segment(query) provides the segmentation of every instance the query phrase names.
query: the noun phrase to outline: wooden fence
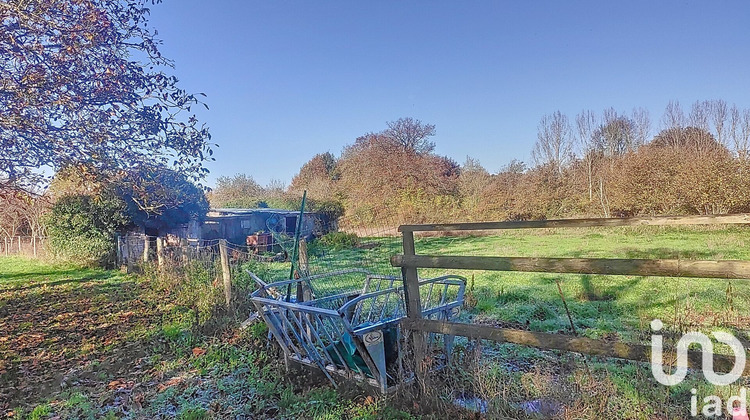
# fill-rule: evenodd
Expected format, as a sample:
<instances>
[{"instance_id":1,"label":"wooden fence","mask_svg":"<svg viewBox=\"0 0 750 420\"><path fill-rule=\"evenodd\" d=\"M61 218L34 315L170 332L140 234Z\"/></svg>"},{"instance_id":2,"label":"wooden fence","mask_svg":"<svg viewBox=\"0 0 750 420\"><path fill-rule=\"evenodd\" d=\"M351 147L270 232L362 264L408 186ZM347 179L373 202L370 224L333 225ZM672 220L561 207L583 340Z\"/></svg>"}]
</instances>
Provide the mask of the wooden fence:
<instances>
[{"instance_id":1,"label":"wooden fence","mask_svg":"<svg viewBox=\"0 0 750 420\"><path fill-rule=\"evenodd\" d=\"M418 268L431 268L583 274L625 275L737 279L750 279L750 261L725 260L709 261L664 259L602 259L580 258L544 258L473 256L440 256L418 255L415 248L414 232L480 231L486 230L634 226L654 225L659 226L733 224L750 224L750 214L732 215L587 219L575 219L532 221L447 224L403 225L398 230L402 232L403 254L391 257L391 265L401 267L406 295L407 317L401 324L405 328L417 332L441 333L522 345L551 350L559 350L591 355L645 362L650 362L650 346L628 343L598 340L562 334L543 333L481 325L422 319L418 283ZM718 372L729 372L734 366L734 357L714 354L714 369ZM424 334L414 334L415 360L423 360ZM689 351L687 367L698 368L702 367L702 351ZM676 361L676 351L671 348L664 348L664 361ZM750 376L750 363L745 365L744 376Z\"/></svg>"}]
</instances>

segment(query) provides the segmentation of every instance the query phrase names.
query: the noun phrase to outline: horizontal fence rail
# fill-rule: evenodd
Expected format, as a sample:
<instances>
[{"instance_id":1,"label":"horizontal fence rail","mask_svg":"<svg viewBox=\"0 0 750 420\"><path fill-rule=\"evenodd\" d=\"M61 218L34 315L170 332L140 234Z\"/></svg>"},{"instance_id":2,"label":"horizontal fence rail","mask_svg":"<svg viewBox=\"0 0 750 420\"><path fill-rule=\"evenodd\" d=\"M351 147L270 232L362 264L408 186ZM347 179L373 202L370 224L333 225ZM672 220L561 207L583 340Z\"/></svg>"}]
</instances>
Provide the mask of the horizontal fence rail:
<instances>
[{"instance_id":1,"label":"horizontal fence rail","mask_svg":"<svg viewBox=\"0 0 750 420\"><path fill-rule=\"evenodd\" d=\"M651 347L646 345L607 341L567 335L536 332L483 325L460 323L434 320L405 318L401 322L402 326L409 329L433 333L462 336L475 339L485 339L493 341L509 343L550 350L558 350L611 358L615 358L650 363L651 361ZM719 354L713 354L715 372L729 373L734 367L736 358ZM688 351L687 367L698 369L702 367L702 351ZM669 361L674 361L674 366L679 366L674 349L663 348L663 357L666 365L670 365ZM743 376L750 376L750 362L744 367Z\"/></svg>"},{"instance_id":2,"label":"horizontal fence rail","mask_svg":"<svg viewBox=\"0 0 750 420\"><path fill-rule=\"evenodd\" d=\"M710 215L676 216L635 217L627 218L600 218L566 219L522 221L484 222L449 224L437 224L403 225L399 227L399 232L437 232L471 230L527 229L552 228L612 227L635 226L673 226L729 224L750 224L750 214L736 214L732 215Z\"/></svg>"},{"instance_id":3,"label":"horizontal fence rail","mask_svg":"<svg viewBox=\"0 0 750 420\"><path fill-rule=\"evenodd\" d=\"M396 255L391 257L391 265L398 267L459 269L528 272L538 272L580 274L626 275L705 278L738 279L750 279L750 261L732 260L705 261L701 260L658 259L611 259L565 258L509 257L475 256L439 256L417 255Z\"/></svg>"},{"instance_id":4,"label":"horizontal fence rail","mask_svg":"<svg viewBox=\"0 0 750 420\"><path fill-rule=\"evenodd\" d=\"M403 279L407 292L414 289L418 280L417 269L427 268L583 274L656 276L690 278L750 279L750 261L730 260L638 259L554 258L485 256L449 256L419 255L415 249L414 232L435 232L514 229L642 226L678 226L695 225L750 224L750 214L728 215L647 217L595 219L565 219L557 220L444 224L403 225L398 228L402 232L403 254L391 256L391 265L402 269ZM416 332L441 334L510 343L550 350L567 351L590 355L651 363L651 347L646 345L605 340L598 340L569 335L535 332L484 325L424 319L419 314L420 294L413 292L407 294L407 311L409 316L400 322L403 327ZM715 370L721 372L731 372L735 363L735 357L713 354ZM688 351L687 367L698 368L702 366L703 351ZM667 364L676 362L676 350L665 348L663 353ZM750 364L746 364L742 376L750 376ZM424 355L416 344L415 350L418 361ZM415 340L420 338L423 334L415 334Z\"/></svg>"}]
</instances>

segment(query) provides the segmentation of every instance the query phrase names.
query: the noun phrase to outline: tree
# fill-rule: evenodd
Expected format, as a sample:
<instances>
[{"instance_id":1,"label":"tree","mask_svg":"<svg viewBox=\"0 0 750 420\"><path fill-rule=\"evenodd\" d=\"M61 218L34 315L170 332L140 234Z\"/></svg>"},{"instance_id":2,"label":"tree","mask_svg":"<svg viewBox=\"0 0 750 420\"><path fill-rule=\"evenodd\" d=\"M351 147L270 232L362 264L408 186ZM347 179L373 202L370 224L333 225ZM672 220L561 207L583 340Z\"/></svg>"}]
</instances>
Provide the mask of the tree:
<instances>
[{"instance_id":1,"label":"tree","mask_svg":"<svg viewBox=\"0 0 750 420\"><path fill-rule=\"evenodd\" d=\"M225 176L219 177L216 182L216 187L209 194L209 198L212 206L217 208L228 207L250 208L258 206L258 202L264 196L263 187L256 182L251 176L244 174L237 174L231 177Z\"/></svg>"},{"instance_id":2,"label":"tree","mask_svg":"<svg viewBox=\"0 0 750 420\"><path fill-rule=\"evenodd\" d=\"M750 110L739 110L736 106L732 106L729 112L729 123L728 134L731 139L734 150L740 159L745 160L749 157L750 147Z\"/></svg>"},{"instance_id":3,"label":"tree","mask_svg":"<svg viewBox=\"0 0 750 420\"><path fill-rule=\"evenodd\" d=\"M724 100L712 100L714 101L709 101L710 111L709 119L713 129L716 138L719 143L725 146L727 145L727 121L729 117L729 108L727 104Z\"/></svg>"},{"instance_id":4,"label":"tree","mask_svg":"<svg viewBox=\"0 0 750 420\"><path fill-rule=\"evenodd\" d=\"M202 220L209 209L209 204L203 190L191 182L184 174L168 168L157 166L144 166L128 171L118 180L110 186L116 196L124 200L127 205L128 214L134 224L148 228L167 229L187 223L191 220Z\"/></svg>"},{"instance_id":5,"label":"tree","mask_svg":"<svg viewBox=\"0 0 750 420\"><path fill-rule=\"evenodd\" d=\"M462 201L462 207L470 216L476 216L476 210L481 202L481 193L487 187L491 180L491 176L487 170L480 164L479 160L467 156L465 162L462 166L458 180L459 193Z\"/></svg>"},{"instance_id":6,"label":"tree","mask_svg":"<svg viewBox=\"0 0 750 420\"><path fill-rule=\"evenodd\" d=\"M593 132L593 140L595 149L606 157L615 157L620 156L627 152L635 150L638 146L636 143L636 130L635 125L632 120L618 114L613 108L604 110L602 124Z\"/></svg>"},{"instance_id":7,"label":"tree","mask_svg":"<svg viewBox=\"0 0 750 420\"><path fill-rule=\"evenodd\" d=\"M413 152L419 154L427 154L433 152L436 145L427 139L435 135L435 126L431 124L423 124L420 120L409 117L407 118L401 118L395 121L387 122L388 128L382 133L387 137L391 139L401 146L405 152Z\"/></svg>"},{"instance_id":8,"label":"tree","mask_svg":"<svg viewBox=\"0 0 750 420\"><path fill-rule=\"evenodd\" d=\"M61 257L83 263L94 265L108 265L114 262L115 244L115 233L131 223L126 202L120 198L108 192L99 196L79 195L68 195L60 198L52 207L45 221L50 238L50 244L53 252Z\"/></svg>"},{"instance_id":9,"label":"tree","mask_svg":"<svg viewBox=\"0 0 750 420\"><path fill-rule=\"evenodd\" d=\"M692 106L688 119L689 125L706 131L710 131L709 124L709 120L711 112L711 105L709 101L696 101Z\"/></svg>"},{"instance_id":10,"label":"tree","mask_svg":"<svg viewBox=\"0 0 750 420\"><path fill-rule=\"evenodd\" d=\"M166 167L155 165L146 165L121 171L108 178L86 166L67 166L57 173L50 183L50 188L47 195L54 200L58 201L70 196L85 196L99 202L108 197L115 197L124 203L126 213L130 224L146 228L167 229L186 223L193 219L201 220L207 213L209 206L203 189L197 186L182 173Z\"/></svg>"},{"instance_id":11,"label":"tree","mask_svg":"<svg viewBox=\"0 0 750 420\"><path fill-rule=\"evenodd\" d=\"M633 109L631 116L631 120L633 128L634 143L635 147L639 147L647 143L650 138L651 132L651 119L648 110L639 107Z\"/></svg>"},{"instance_id":12,"label":"tree","mask_svg":"<svg viewBox=\"0 0 750 420\"><path fill-rule=\"evenodd\" d=\"M460 168L457 163L447 158L430 153L416 153L413 149L405 150L403 146L384 133L367 133L356 139L353 145L347 146L337 164L337 169L340 174L340 188L349 213L374 220L382 210L391 214L400 210L409 216L424 217L428 211L437 212L436 207L444 205L453 209L457 208L458 182Z\"/></svg>"},{"instance_id":13,"label":"tree","mask_svg":"<svg viewBox=\"0 0 750 420\"><path fill-rule=\"evenodd\" d=\"M316 155L302 166L298 174L293 178L290 186L290 190L301 194L303 190L308 190L308 197L312 197L324 200L333 200L336 193L335 188L335 181L339 176L337 169L336 158L329 152Z\"/></svg>"},{"instance_id":14,"label":"tree","mask_svg":"<svg viewBox=\"0 0 750 420\"><path fill-rule=\"evenodd\" d=\"M685 116L679 101L670 101L665 109L665 111L662 117L662 125L665 129L685 126Z\"/></svg>"},{"instance_id":15,"label":"tree","mask_svg":"<svg viewBox=\"0 0 750 420\"><path fill-rule=\"evenodd\" d=\"M514 158L510 162L500 168L499 174L512 174L521 175L526 172L527 168L524 162Z\"/></svg>"},{"instance_id":16,"label":"tree","mask_svg":"<svg viewBox=\"0 0 750 420\"><path fill-rule=\"evenodd\" d=\"M538 138L532 153L532 157L538 166L550 165L556 174L561 175L564 167L570 161L572 153L572 130L567 117L558 110L552 114L543 116L538 127Z\"/></svg>"},{"instance_id":17,"label":"tree","mask_svg":"<svg viewBox=\"0 0 750 420\"><path fill-rule=\"evenodd\" d=\"M482 180L483 185L480 192L476 205L479 214L473 215L473 219L517 219L519 218L515 211L516 200L523 194L519 194L518 186L526 171L525 164L519 160L513 159L508 164L504 165L496 175L492 175L488 181ZM465 174L462 172L461 177Z\"/></svg>"},{"instance_id":18,"label":"tree","mask_svg":"<svg viewBox=\"0 0 750 420\"><path fill-rule=\"evenodd\" d=\"M670 129L682 129L686 124L684 113L678 101L670 101L667 106L661 120L662 129L662 133L669 135L674 134L676 135L679 131L666 131ZM662 143L677 145L680 140L676 137L673 138L668 136L669 137L662 137Z\"/></svg>"},{"instance_id":19,"label":"tree","mask_svg":"<svg viewBox=\"0 0 750 420\"><path fill-rule=\"evenodd\" d=\"M177 78L164 72L173 64L159 53L156 32L147 27L147 0L13 0L0 3L0 70L0 185L2 189L27 187L43 179L39 168L50 167L56 170L68 165L84 163L106 173L154 162L175 167L197 180L208 172L201 164L212 154L209 131L191 112L191 107L200 103L197 98L179 87Z\"/></svg>"},{"instance_id":20,"label":"tree","mask_svg":"<svg viewBox=\"0 0 750 420\"><path fill-rule=\"evenodd\" d=\"M577 140L586 169L586 175L588 186L589 201L593 201L593 181L594 165L598 156L596 150L594 132L597 125L597 117L591 110L584 110L576 118Z\"/></svg>"},{"instance_id":21,"label":"tree","mask_svg":"<svg viewBox=\"0 0 750 420\"><path fill-rule=\"evenodd\" d=\"M18 190L1 192L0 190L0 237L4 236L8 237L17 236L44 236L44 226L42 222L42 217L49 207L49 201L47 196L37 192L31 193Z\"/></svg>"},{"instance_id":22,"label":"tree","mask_svg":"<svg viewBox=\"0 0 750 420\"><path fill-rule=\"evenodd\" d=\"M119 178L121 174L115 177L105 176L99 173L93 168L81 164L77 165L68 165L58 170L50 181L49 186L46 193L53 201L61 197L68 195L98 195L106 185L115 179Z\"/></svg>"},{"instance_id":23,"label":"tree","mask_svg":"<svg viewBox=\"0 0 750 420\"><path fill-rule=\"evenodd\" d=\"M667 148L690 151L700 154L717 150L726 150L726 148L717 142L713 135L707 130L701 128L690 126L685 127L676 127L663 130L652 140L651 146L656 147Z\"/></svg>"},{"instance_id":24,"label":"tree","mask_svg":"<svg viewBox=\"0 0 750 420\"><path fill-rule=\"evenodd\" d=\"M0 236L6 237L10 237L18 235L23 235L27 229L28 225L25 217L31 201L31 197L27 194L21 191L10 191L0 195Z\"/></svg>"}]
</instances>

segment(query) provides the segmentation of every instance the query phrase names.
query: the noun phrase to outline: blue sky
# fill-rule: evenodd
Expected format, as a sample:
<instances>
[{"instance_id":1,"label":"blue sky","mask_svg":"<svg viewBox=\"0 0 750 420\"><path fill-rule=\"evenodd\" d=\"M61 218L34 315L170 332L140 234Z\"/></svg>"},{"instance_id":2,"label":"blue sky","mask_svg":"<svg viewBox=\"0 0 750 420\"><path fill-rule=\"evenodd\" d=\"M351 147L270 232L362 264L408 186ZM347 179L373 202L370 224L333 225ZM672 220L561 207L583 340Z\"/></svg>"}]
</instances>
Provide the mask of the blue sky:
<instances>
[{"instance_id":1,"label":"blue sky","mask_svg":"<svg viewBox=\"0 0 750 420\"><path fill-rule=\"evenodd\" d=\"M275 178L288 184L301 165L317 153L329 151L337 155L359 135L384 129L386 121L411 116L436 125L436 151L462 162L469 154L494 173L514 157L528 162L541 116L559 110L572 118L583 109L598 111L610 106L628 113L636 106L649 109L655 130L669 100L679 100L686 109L696 100L723 99L742 108L750 108L750 2L643 1L639 2L563 1L367 1L241 1L167 0L153 7L150 22L164 42L162 52L177 63L174 72L188 91L206 93L210 110L198 114L210 126L214 141L219 144L207 183L212 186L218 176L247 173L263 184Z\"/></svg>"}]
</instances>

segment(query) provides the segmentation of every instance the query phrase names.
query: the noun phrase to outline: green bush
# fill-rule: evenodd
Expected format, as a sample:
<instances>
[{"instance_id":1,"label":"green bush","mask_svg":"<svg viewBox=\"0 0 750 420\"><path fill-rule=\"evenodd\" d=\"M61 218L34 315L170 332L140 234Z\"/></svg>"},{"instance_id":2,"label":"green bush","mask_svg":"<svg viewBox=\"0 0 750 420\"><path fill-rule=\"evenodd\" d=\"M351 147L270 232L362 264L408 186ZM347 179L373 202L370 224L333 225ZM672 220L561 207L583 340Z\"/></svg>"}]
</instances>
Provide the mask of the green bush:
<instances>
[{"instance_id":1,"label":"green bush","mask_svg":"<svg viewBox=\"0 0 750 420\"><path fill-rule=\"evenodd\" d=\"M327 216L332 221L337 220L344 215L345 211L344 207L342 203L338 201L321 201L323 202L315 203L312 207L312 209Z\"/></svg>"},{"instance_id":2,"label":"green bush","mask_svg":"<svg viewBox=\"0 0 750 420\"><path fill-rule=\"evenodd\" d=\"M337 250L356 247L359 243L359 239L356 234L352 233L340 232L332 232L323 236L319 239L321 244L327 247L329 247Z\"/></svg>"},{"instance_id":3,"label":"green bush","mask_svg":"<svg viewBox=\"0 0 750 420\"><path fill-rule=\"evenodd\" d=\"M115 237L115 232L131 223L127 211L127 207L124 201L116 196L104 195L94 197L86 195L69 195L61 198L54 204L46 217L45 222L50 238L50 246L52 251L57 257L83 264L104 266L111 265L114 260L116 250Z\"/></svg>"}]
</instances>

